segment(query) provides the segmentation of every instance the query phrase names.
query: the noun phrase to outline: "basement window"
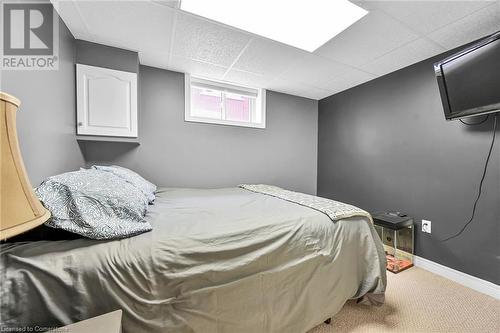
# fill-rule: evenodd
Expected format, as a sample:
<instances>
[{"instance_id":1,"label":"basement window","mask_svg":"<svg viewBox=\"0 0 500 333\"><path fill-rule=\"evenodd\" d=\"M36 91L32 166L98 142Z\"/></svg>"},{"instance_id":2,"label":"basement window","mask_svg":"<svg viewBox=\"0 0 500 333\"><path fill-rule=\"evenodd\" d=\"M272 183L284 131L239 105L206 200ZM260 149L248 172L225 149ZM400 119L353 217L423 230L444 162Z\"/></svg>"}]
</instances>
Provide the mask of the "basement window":
<instances>
[{"instance_id":1,"label":"basement window","mask_svg":"<svg viewBox=\"0 0 500 333\"><path fill-rule=\"evenodd\" d=\"M196 122L237 126L261 128L265 128L265 89L254 88L217 81L209 80L195 77L185 74L185 120L191 122Z\"/></svg>"}]
</instances>

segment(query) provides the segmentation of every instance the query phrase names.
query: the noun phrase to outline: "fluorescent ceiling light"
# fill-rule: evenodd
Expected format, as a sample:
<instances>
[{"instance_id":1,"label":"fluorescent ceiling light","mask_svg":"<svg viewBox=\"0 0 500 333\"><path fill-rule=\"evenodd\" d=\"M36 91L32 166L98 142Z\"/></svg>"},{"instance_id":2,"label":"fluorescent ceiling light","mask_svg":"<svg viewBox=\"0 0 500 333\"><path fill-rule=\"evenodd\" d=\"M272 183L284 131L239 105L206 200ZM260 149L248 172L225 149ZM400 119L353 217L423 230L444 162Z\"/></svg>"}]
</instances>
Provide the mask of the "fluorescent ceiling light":
<instances>
[{"instance_id":1,"label":"fluorescent ceiling light","mask_svg":"<svg viewBox=\"0 0 500 333\"><path fill-rule=\"evenodd\" d=\"M346 0L182 0L180 8L185 11L277 41L312 52L364 16L368 12Z\"/></svg>"}]
</instances>

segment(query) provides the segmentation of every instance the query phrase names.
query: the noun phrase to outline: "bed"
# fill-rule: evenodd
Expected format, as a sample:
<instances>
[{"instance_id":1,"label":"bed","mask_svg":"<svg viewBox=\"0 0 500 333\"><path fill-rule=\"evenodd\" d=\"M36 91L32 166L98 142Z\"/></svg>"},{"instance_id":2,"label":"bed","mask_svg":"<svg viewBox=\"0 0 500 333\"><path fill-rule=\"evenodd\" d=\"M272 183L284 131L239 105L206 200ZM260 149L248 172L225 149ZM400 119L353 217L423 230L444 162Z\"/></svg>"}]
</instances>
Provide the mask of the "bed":
<instances>
[{"instance_id":1,"label":"bed","mask_svg":"<svg viewBox=\"0 0 500 333\"><path fill-rule=\"evenodd\" d=\"M156 194L155 204L151 206L146 216L154 230L136 236L119 240L99 241L87 239L9 243L0 246L1 327L46 326L61 326L118 309L123 309L123 329L125 333L150 332L305 332L337 313L348 299L354 298L374 303L382 302L386 284L384 251L369 217L355 215L333 221L327 214L298 203L241 188L209 189L191 189L161 188Z\"/></svg>"}]
</instances>

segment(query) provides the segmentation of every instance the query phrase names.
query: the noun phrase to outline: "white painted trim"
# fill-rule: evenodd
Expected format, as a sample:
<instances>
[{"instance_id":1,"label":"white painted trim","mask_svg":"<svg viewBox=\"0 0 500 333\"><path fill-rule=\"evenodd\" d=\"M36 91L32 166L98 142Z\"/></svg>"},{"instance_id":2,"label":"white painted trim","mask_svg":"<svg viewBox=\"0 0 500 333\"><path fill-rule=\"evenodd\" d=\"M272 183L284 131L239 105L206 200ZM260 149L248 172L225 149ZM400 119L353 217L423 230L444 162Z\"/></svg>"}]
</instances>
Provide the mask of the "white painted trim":
<instances>
[{"instance_id":1,"label":"white painted trim","mask_svg":"<svg viewBox=\"0 0 500 333\"><path fill-rule=\"evenodd\" d=\"M421 268L446 278L467 287L490 296L500 300L500 286L490 282L459 271L440 264L418 256L414 256L414 266Z\"/></svg>"},{"instance_id":2,"label":"white painted trim","mask_svg":"<svg viewBox=\"0 0 500 333\"><path fill-rule=\"evenodd\" d=\"M185 121L190 122L204 123L224 125L244 127L266 129L266 89L256 88L240 85L232 84L232 83L206 79L198 77L193 77L189 74L185 72L185 87L184 92L185 96ZM241 122L217 119L204 118L191 116L191 80L201 81L213 84L215 86L219 86L222 88L229 88L240 89L246 91L257 91L256 105L261 114L261 123L247 122Z\"/></svg>"}]
</instances>

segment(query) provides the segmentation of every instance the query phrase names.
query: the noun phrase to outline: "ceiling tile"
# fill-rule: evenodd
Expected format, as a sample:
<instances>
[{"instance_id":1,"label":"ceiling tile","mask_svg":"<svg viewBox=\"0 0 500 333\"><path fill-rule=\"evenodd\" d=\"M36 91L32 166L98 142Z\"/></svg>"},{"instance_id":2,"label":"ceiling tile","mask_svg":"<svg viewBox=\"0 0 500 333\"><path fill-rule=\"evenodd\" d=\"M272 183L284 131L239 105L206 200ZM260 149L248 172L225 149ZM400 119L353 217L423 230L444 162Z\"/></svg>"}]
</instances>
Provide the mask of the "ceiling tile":
<instances>
[{"instance_id":1,"label":"ceiling tile","mask_svg":"<svg viewBox=\"0 0 500 333\"><path fill-rule=\"evenodd\" d=\"M371 0L349 0L349 1L358 6L365 9L365 10L372 11L376 9L376 3L379 1Z\"/></svg>"},{"instance_id":2,"label":"ceiling tile","mask_svg":"<svg viewBox=\"0 0 500 333\"><path fill-rule=\"evenodd\" d=\"M361 67L368 72L381 76L426 59L446 51L444 48L424 38L421 38L405 45Z\"/></svg>"},{"instance_id":3,"label":"ceiling tile","mask_svg":"<svg viewBox=\"0 0 500 333\"><path fill-rule=\"evenodd\" d=\"M183 72L214 79L225 80L315 99L319 99L352 87L403 67L500 30L500 1L485 5L484 1L390 1L350 0L371 12L366 16L321 47L313 54L178 10L179 0L123 1L77 1L63 1L51 0L74 36L80 39L138 51L141 64Z\"/></svg>"},{"instance_id":4,"label":"ceiling tile","mask_svg":"<svg viewBox=\"0 0 500 333\"><path fill-rule=\"evenodd\" d=\"M479 38L483 37L500 30L500 8L498 3L494 3L460 20L455 22L428 35L428 37L448 49L454 48L473 41Z\"/></svg>"},{"instance_id":5,"label":"ceiling tile","mask_svg":"<svg viewBox=\"0 0 500 333\"><path fill-rule=\"evenodd\" d=\"M302 54L305 54L306 52L277 42L257 37L255 37L234 65L233 68L250 72L272 76L277 76L300 59Z\"/></svg>"},{"instance_id":6,"label":"ceiling tile","mask_svg":"<svg viewBox=\"0 0 500 333\"><path fill-rule=\"evenodd\" d=\"M180 1L182 0L151 0L151 1L161 5L167 6L172 8L176 8L176 9L180 8Z\"/></svg>"},{"instance_id":7,"label":"ceiling tile","mask_svg":"<svg viewBox=\"0 0 500 333\"><path fill-rule=\"evenodd\" d=\"M417 32L425 35L462 18L490 4L492 0L486 1L451 1L374 1L373 3L376 8L380 9L391 16L399 20Z\"/></svg>"},{"instance_id":8,"label":"ceiling tile","mask_svg":"<svg viewBox=\"0 0 500 333\"><path fill-rule=\"evenodd\" d=\"M222 78L226 81L232 82L238 84L247 85L252 87L261 88L268 88L270 83L274 78L260 74L254 73L233 69L232 69Z\"/></svg>"},{"instance_id":9,"label":"ceiling tile","mask_svg":"<svg viewBox=\"0 0 500 333\"><path fill-rule=\"evenodd\" d=\"M80 1L77 4L91 35L92 41L112 46L120 47L132 50L155 50L168 52L170 48L170 37L172 33L172 26L175 12L172 8L152 2L136 1L122 1L118 6L116 1Z\"/></svg>"},{"instance_id":10,"label":"ceiling tile","mask_svg":"<svg viewBox=\"0 0 500 333\"><path fill-rule=\"evenodd\" d=\"M268 89L274 91L290 94L297 96L318 100L331 95L330 90L315 87L304 84L298 84L295 82L291 82L287 80L281 79L275 79L270 85Z\"/></svg>"},{"instance_id":11,"label":"ceiling tile","mask_svg":"<svg viewBox=\"0 0 500 333\"><path fill-rule=\"evenodd\" d=\"M338 76L330 80L325 86L330 92L330 95L350 88L376 78L376 75L370 74L358 70L352 69L343 75Z\"/></svg>"},{"instance_id":12,"label":"ceiling tile","mask_svg":"<svg viewBox=\"0 0 500 333\"><path fill-rule=\"evenodd\" d=\"M140 53L139 51L139 63L142 65L153 67L162 68L168 68L169 53L153 52L145 52L141 51Z\"/></svg>"},{"instance_id":13,"label":"ceiling tile","mask_svg":"<svg viewBox=\"0 0 500 333\"><path fill-rule=\"evenodd\" d=\"M51 2L58 13L60 17L62 17L66 23L70 31L76 39L85 39L90 37L84 22L81 17L75 4L73 1L66 1L52 0Z\"/></svg>"},{"instance_id":14,"label":"ceiling tile","mask_svg":"<svg viewBox=\"0 0 500 333\"><path fill-rule=\"evenodd\" d=\"M307 85L325 89L324 84L329 81L333 76L342 75L352 68L349 67L313 54L304 54L298 62L293 65L287 70L280 75L280 78L294 82L300 82Z\"/></svg>"},{"instance_id":15,"label":"ceiling tile","mask_svg":"<svg viewBox=\"0 0 500 333\"><path fill-rule=\"evenodd\" d=\"M313 99L319 100L327 97L332 95L332 92L329 90L319 88L315 87L307 87L308 95L307 97Z\"/></svg>"},{"instance_id":16,"label":"ceiling tile","mask_svg":"<svg viewBox=\"0 0 500 333\"><path fill-rule=\"evenodd\" d=\"M176 25L172 54L178 56L195 60L207 62L228 67L236 60L238 56L251 39L250 35L207 20L202 19L193 15L179 12Z\"/></svg>"},{"instance_id":17,"label":"ceiling tile","mask_svg":"<svg viewBox=\"0 0 500 333\"><path fill-rule=\"evenodd\" d=\"M224 74L228 68L221 66L209 63L185 58L176 56L172 56L168 65L167 68L174 71L182 72L191 74L197 76L220 80L222 79Z\"/></svg>"},{"instance_id":18,"label":"ceiling tile","mask_svg":"<svg viewBox=\"0 0 500 333\"><path fill-rule=\"evenodd\" d=\"M383 12L375 10L371 12L350 27L318 49L314 53L340 62L354 66L358 66L367 63L384 54L393 50L402 45L418 38L419 36L400 23Z\"/></svg>"},{"instance_id":19,"label":"ceiling tile","mask_svg":"<svg viewBox=\"0 0 500 333\"><path fill-rule=\"evenodd\" d=\"M187 73L197 76L220 80L227 70L227 68L219 66L213 64L205 63L185 58L174 56L169 60L168 54L141 52L139 54L140 64L152 67L160 68L178 72Z\"/></svg>"}]
</instances>

